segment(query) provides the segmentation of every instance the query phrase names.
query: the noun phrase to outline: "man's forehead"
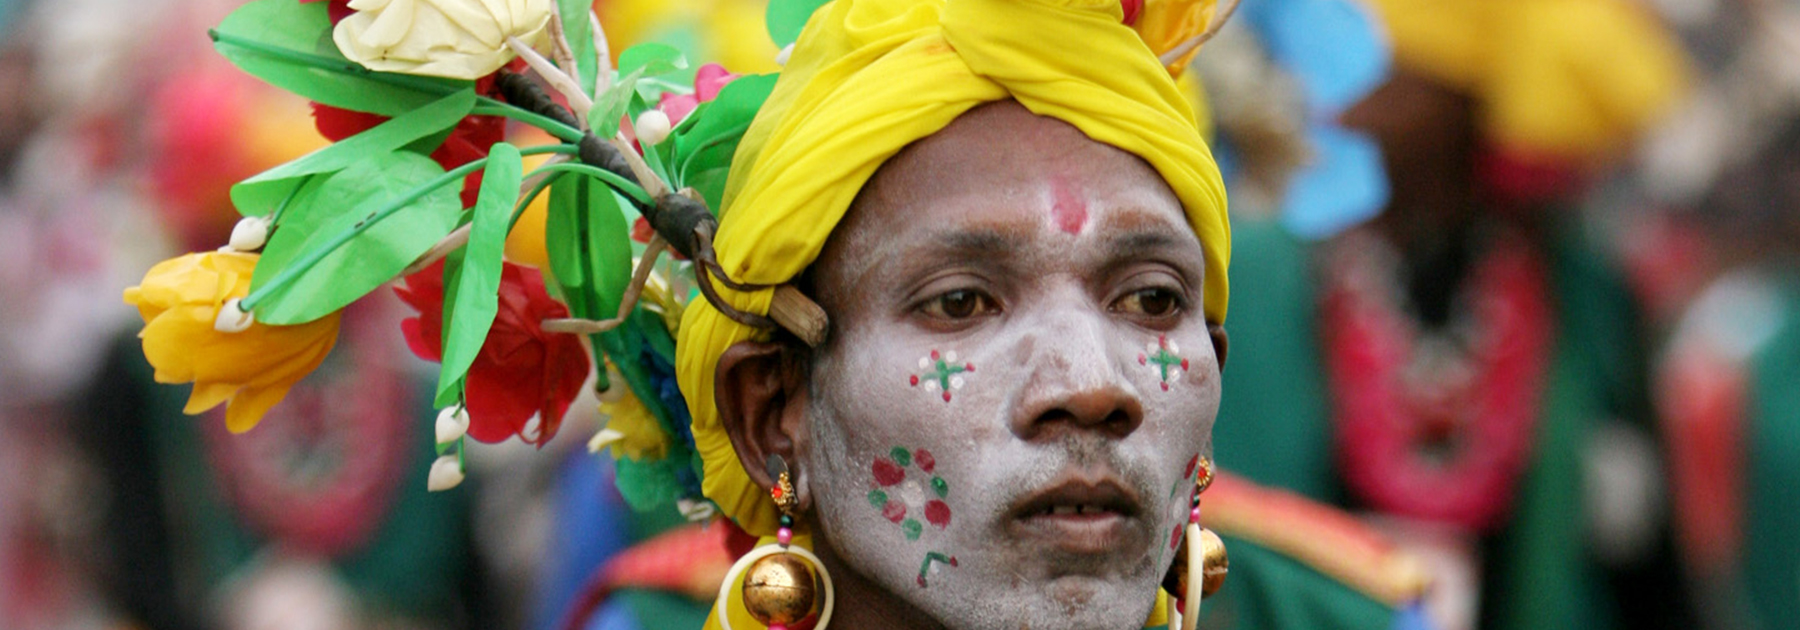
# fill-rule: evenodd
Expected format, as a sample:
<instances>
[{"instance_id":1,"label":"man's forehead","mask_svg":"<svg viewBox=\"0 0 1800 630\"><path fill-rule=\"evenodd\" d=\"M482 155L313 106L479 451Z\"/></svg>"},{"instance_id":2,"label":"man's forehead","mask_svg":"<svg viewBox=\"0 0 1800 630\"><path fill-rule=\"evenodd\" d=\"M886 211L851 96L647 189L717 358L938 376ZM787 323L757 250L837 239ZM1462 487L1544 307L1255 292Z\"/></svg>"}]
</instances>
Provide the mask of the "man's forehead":
<instances>
[{"instance_id":1,"label":"man's forehead","mask_svg":"<svg viewBox=\"0 0 1800 630\"><path fill-rule=\"evenodd\" d=\"M1036 115L1014 101L1002 101L973 108L941 130L910 145L881 166L864 191L881 196L905 191L950 190L982 186L995 186L1053 178L1066 186L1080 187L1084 180L1140 179L1147 175L1161 183L1154 170L1136 156L1092 140L1072 125L1053 118Z\"/></svg>"}]
</instances>

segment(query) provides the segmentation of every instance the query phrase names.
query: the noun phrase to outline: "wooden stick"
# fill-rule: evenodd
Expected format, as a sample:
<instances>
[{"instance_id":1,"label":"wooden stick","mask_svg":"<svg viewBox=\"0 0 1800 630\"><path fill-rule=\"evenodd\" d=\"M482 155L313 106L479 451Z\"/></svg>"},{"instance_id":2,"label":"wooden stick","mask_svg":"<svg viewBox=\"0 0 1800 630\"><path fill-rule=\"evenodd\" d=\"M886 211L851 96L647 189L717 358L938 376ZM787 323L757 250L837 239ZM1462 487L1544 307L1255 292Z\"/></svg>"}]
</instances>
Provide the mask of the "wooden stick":
<instances>
[{"instance_id":1,"label":"wooden stick","mask_svg":"<svg viewBox=\"0 0 1800 630\"><path fill-rule=\"evenodd\" d=\"M783 284L775 288L770 308L769 316L784 328L794 334L810 347L819 347L825 342L829 326L829 319L822 307L791 285Z\"/></svg>"}]
</instances>

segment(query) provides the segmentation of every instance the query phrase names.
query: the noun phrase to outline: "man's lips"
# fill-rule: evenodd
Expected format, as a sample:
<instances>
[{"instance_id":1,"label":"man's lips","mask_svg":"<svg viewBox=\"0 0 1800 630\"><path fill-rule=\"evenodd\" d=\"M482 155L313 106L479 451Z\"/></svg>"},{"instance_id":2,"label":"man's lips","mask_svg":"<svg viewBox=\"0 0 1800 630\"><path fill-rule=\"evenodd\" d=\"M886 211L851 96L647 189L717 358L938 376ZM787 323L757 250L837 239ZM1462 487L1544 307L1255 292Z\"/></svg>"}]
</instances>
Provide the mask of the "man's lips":
<instances>
[{"instance_id":1,"label":"man's lips","mask_svg":"<svg viewBox=\"0 0 1800 630\"><path fill-rule=\"evenodd\" d=\"M1037 539L1060 550L1075 554L1102 554L1120 550L1129 532L1128 525L1141 511L1141 503L1135 493L1111 474L1084 474L1072 471L1063 475L1051 484L1024 497L1009 511L1010 519L1008 527L1016 537Z\"/></svg>"}]
</instances>

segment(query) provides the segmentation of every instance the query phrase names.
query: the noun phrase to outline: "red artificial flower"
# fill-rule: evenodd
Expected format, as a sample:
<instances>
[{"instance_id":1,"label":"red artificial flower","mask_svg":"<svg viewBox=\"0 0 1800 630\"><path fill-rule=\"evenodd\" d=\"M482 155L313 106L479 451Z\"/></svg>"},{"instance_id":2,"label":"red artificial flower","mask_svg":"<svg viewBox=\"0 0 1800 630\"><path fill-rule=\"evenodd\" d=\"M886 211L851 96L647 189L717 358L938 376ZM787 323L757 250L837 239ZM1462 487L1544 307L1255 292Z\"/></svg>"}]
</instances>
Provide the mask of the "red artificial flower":
<instances>
[{"instance_id":1,"label":"red artificial flower","mask_svg":"<svg viewBox=\"0 0 1800 630\"><path fill-rule=\"evenodd\" d=\"M503 262L497 316L466 377L466 405L470 420L469 437L484 443L499 443L516 434L525 442L541 446L555 435L568 408L580 393L589 373L589 360L578 336L542 331L542 320L569 317L569 309L549 296L540 272L533 268ZM399 297L421 315L402 321L402 330L411 351L426 360L442 361L443 265L441 261L404 279L404 286L394 288ZM540 419L536 435L526 435L527 424L535 414Z\"/></svg>"}]
</instances>

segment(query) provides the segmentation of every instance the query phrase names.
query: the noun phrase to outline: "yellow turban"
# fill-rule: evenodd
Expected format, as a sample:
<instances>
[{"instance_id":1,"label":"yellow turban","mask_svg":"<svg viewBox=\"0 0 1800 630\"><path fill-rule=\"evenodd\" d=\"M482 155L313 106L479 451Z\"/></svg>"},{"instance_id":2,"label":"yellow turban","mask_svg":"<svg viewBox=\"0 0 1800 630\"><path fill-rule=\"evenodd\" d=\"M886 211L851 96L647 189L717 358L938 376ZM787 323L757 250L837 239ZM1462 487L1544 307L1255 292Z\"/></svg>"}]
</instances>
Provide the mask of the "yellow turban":
<instances>
[{"instance_id":1,"label":"yellow turban","mask_svg":"<svg viewBox=\"0 0 1800 630\"><path fill-rule=\"evenodd\" d=\"M1011 98L1035 113L1068 122L1093 139L1134 153L1156 169L1176 194L1205 250L1204 313L1211 322L1222 322L1226 312L1229 241L1225 193L1216 164L1197 129L1194 112L1151 46L1122 20L1119 0L839 0L819 8L802 32L774 90L741 141L730 172L715 251L726 272L738 282L769 285L788 282L811 264L867 179L900 149L937 131L976 105ZM686 310L679 335L677 369L680 388L689 402L695 443L704 461L703 492L749 533L768 535L775 531L778 514L771 499L747 477L719 420L713 389L717 359L734 343L758 338L763 332L734 322L701 299ZM720 295L740 311L767 314L772 291L735 292L719 286ZM1145 5L1146 18L1164 10L1211 16L1211 2L1171 1Z\"/></svg>"},{"instance_id":2,"label":"yellow turban","mask_svg":"<svg viewBox=\"0 0 1800 630\"><path fill-rule=\"evenodd\" d=\"M1390 32L1399 65L1472 95L1480 102L1482 123L1490 140L1506 151L1578 165L1617 155L1626 143L1671 109L1686 85L1686 63L1678 42L1647 9L1629 0L1373 0Z\"/></svg>"}]
</instances>

